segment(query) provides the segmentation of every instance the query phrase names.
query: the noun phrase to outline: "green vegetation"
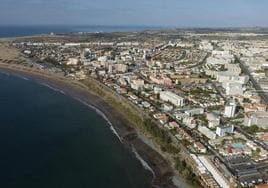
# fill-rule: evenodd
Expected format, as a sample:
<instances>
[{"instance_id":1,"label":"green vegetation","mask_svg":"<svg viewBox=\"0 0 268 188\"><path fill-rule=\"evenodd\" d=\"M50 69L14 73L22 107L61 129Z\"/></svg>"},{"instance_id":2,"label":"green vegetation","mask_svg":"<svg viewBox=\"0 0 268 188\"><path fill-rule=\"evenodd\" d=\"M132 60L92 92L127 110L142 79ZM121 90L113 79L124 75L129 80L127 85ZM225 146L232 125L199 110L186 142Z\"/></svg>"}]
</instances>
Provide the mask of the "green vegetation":
<instances>
[{"instance_id":1,"label":"green vegetation","mask_svg":"<svg viewBox=\"0 0 268 188\"><path fill-rule=\"evenodd\" d=\"M163 152L167 152L174 155L178 154L180 151L179 149L171 144L167 144L165 145L161 145L161 149Z\"/></svg>"},{"instance_id":2,"label":"green vegetation","mask_svg":"<svg viewBox=\"0 0 268 188\"><path fill-rule=\"evenodd\" d=\"M167 152L171 154L177 154L181 151L178 148L171 144L171 138L168 134L168 132L160 128L154 123L149 119L146 119L143 125L147 132L149 133L156 138L157 141L160 145L162 151Z\"/></svg>"},{"instance_id":3,"label":"green vegetation","mask_svg":"<svg viewBox=\"0 0 268 188\"><path fill-rule=\"evenodd\" d=\"M258 132L267 132L267 130L260 128L256 125L253 125L249 127L242 126L244 127L241 127L243 130L249 134L254 134Z\"/></svg>"},{"instance_id":4,"label":"green vegetation","mask_svg":"<svg viewBox=\"0 0 268 188\"><path fill-rule=\"evenodd\" d=\"M158 139L158 141L160 141L166 144L170 144L171 143L171 139L167 132L167 131L164 130L160 128L156 125L149 119L146 119L143 124L143 125L147 132L151 133L150 134Z\"/></svg>"},{"instance_id":5,"label":"green vegetation","mask_svg":"<svg viewBox=\"0 0 268 188\"><path fill-rule=\"evenodd\" d=\"M238 119L244 118L244 114L240 113L235 117Z\"/></svg>"},{"instance_id":6,"label":"green vegetation","mask_svg":"<svg viewBox=\"0 0 268 188\"><path fill-rule=\"evenodd\" d=\"M194 117L203 123L203 124L207 126L208 125L208 121L206 117L206 115L202 114L198 115L194 115Z\"/></svg>"},{"instance_id":7,"label":"green vegetation","mask_svg":"<svg viewBox=\"0 0 268 188\"><path fill-rule=\"evenodd\" d=\"M102 96L102 99L110 105L120 113L121 113L123 117L131 123L132 123L142 131L146 134L150 135L154 140L160 147L162 151L167 153L175 157L175 163L176 163L175 167L181 174L185 178L187 182L194 187L201 187L199 182L199 178L194 174L194 172L189 165L187 165L185 161L181 161L179 157L181 149L172 144L172 141L168 131L158 126L154 120L142 113L142 112L129 102L122 98L118 98L117 94L113 94L110 90L103 85L94 80L84 80L83 82L91 91L100 96ZM187 140L183 140L181 144L185 146L189 146L191 144Z\"/></svg>"},{"instance_id":8,"label":"green vegetation","mask_svg":"<svg viewBox=\"0 0 268 188\"><path fill-rule=\"evenodd\" d=\"M187 147L192 144L188 141L189 140L184 139L182 141L181 139L181 144L186 147Z\"/></svg>"},{"instance_id":9,"label":"green vegetation","mask_svg":"<svg viewBox=\"0 0 268 188\"><path fill-rule=\"evenodd\" d=\"M212 92L207 90L203 90L198 88L198 89L191 90L190 93L192 95L196 96L200 98L201 97L206 97L206 98L211 96L209 95L213 93Z\"/></svg>"},{"instance_id":10,"label":"green vegetation","mask_svg":"<svg viewBox=\"0 0 268 188\"><path fill-rule=\"evenodd\" d=\"M55 65L59 65L58 61L54 58L52 57L47 57L42 61L45 62Z\"/></svg>"},{"instance_id":11,"label":"green vegetation","mask_svg":"<svg viewBox=\"0 0 268 188\"><path fill-rule=\"evenodd\" d=\"M175 169L179 171L182 176L183 177L187 180L186 181L194 187L201 187L200 183L199 182L199 178L193 173L193 169L187 164L185 160L183 160L179 157L178 157L176 158L175 159Z\"/></svg>"},{"instance_id":12,"label":"green vegetation","mask_svg":"<svg viewBox=\"0 0 268 188\"><path fill-rule=\"evenodd\" d=\"M265 73L265 71L263 70L256 70L255 73Z\"/></svg>"},{"instance_id":13,"label":"green vegetation","mask_svg":"<svg viewBox=\"0 0 268 188\"><path fill-rule=\"evenodd\" d=\"M179 149L171 144L171 138L166 130L162 129L155 124L148 116L148 118L142 113L133 105L126 101L118 98L118 96L112 94L110 89L107 88L101 84L94 80L84 80L83 82L88 88L91 91L95 93L99 96L102 96L102 99L123 115L124 118L138 127L147 134L151 135L155 141L159 144L162 150L162 151L166 152L170 154L175 154L179 153Z\"/></svg>"},{"instance_id":14,"label":"green vegetation","mask_svg":"<svg viewBox=\"0 0 268 188\"><path fill-rule=\"evenodd\" d=\"M223 106L221 105L217 106L210 106L206 109L209 111L219 110L223 109Z\"/></svg>"},{"instance_id":15,"label":"green vegetation","mask_svg":"<svg viewBox=\"0 0 268 188\"><path fill-rule=\"evenodd\" d=\"M252 158L258 157L261 151L260 147L259 149L258 147L255 151L253 149L252 152Z\"/></svg>"},{"instance_id":16,"label":"green vegetation","mask_svg":"<svg viewBox=\"0 0 268 188\"><path fill-rule=\"evenodd\" d=\"M233 137L233 141L232 139L233 143L239 143L246 144L247 141L241 138L237 138Z\"/></svg>"}]
</instances>

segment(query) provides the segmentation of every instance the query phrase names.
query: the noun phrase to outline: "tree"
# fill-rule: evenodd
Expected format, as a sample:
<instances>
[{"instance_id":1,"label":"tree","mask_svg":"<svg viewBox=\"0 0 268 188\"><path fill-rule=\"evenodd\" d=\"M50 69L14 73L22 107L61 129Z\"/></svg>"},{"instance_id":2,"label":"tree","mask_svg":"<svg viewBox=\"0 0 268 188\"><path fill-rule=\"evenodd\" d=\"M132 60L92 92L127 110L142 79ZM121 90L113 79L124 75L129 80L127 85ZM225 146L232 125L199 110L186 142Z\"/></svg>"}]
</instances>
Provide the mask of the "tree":
<instances>
[{"instance_id":1,"label":"tree","mask_svg":"<svg viewBox=\"0 0 268 188\"><path fill-rule=\"evenodd\" d=\"M257 125L253 125L249 127L245 127L244 130L250 134L254 134L260 130L258 126Z\"/></svg>"}]
</instances>

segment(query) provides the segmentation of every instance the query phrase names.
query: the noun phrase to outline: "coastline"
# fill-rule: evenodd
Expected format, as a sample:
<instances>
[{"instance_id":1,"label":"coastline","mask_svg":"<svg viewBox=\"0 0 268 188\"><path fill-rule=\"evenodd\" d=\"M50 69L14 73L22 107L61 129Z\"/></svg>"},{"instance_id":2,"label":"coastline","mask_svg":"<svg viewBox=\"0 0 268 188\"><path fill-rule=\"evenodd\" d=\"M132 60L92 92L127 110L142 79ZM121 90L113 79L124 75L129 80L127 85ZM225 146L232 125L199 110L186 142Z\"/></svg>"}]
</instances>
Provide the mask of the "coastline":
<instances>
[{"instance_id":1,"label":"coastline","mask_svg":"<svg viewBox=\"0 0 268 188\"><path fill-rule=\"evenodd\" d=\"M120 140L124 146L128 148L136 157L147 170L153 171L152 183L152 187L165 187L169 188L178 187L189 187L181 178L176 176L172 168L168 162L153 148L152 144L148 143L151 141L143 135L143 133L133 127L129 121L125 118L119 112L106 102L100 97L93 93L84 85L80 83L78 85L77 81L68 80L67 78L61 77L47 73L43 71L39 71L32 68L24 67L20 65L6 64L0 63L0 70L13 74L17 75L23 79L29 79L55 90L73 98L86 105L96 110L106 121L110 122L111 127L111 131L118 135ZM175 176L176 178L176 187L172 180Z\"/></svg>"}]
</instances>

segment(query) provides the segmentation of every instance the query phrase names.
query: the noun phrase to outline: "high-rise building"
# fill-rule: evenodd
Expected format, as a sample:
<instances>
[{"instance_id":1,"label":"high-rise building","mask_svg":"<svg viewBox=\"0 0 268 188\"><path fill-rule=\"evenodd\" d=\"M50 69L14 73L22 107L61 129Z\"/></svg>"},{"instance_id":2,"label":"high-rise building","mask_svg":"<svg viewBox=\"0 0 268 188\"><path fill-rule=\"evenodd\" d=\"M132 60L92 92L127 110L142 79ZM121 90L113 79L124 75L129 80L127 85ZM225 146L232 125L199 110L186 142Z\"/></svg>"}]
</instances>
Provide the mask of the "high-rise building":
<instances>
[{"instance_id":1,"label":"high-rise building","mask_svg":"<svg viewBox=\"0 0 268 188\"><path fill-rule=\"evenodd\" d=\"M225 106L224 116L225 114L225 116L230 118L235 116L236 109L236 105L233 101L232 103L229 103L229 104Z\"/></svg>"},{"instance_id":2,"label":"high-rise building","mask_svg":"<svg viewBox=\"0 0 268 188\"><path fill-rule=\"evenodd\" d=\"M246 113L244 120L244 125L247 126L257 125L259 127L264 129L268 129L268 112L263 112L257 111L259 112L252 112Z\"/></svg>"},{"instance_id":3,"label":"high-rise building","mask_svg":"<svg viewBox=\"0 0 268 188\"><path fill-rule=\"evenodd\" d=\"M227 124L227 125L217 127L216 132L217 135L221 137L225 136L227 132L228 133L233 133L234 131L234 126L232 125Z\"/></svg>"}]
</instances>

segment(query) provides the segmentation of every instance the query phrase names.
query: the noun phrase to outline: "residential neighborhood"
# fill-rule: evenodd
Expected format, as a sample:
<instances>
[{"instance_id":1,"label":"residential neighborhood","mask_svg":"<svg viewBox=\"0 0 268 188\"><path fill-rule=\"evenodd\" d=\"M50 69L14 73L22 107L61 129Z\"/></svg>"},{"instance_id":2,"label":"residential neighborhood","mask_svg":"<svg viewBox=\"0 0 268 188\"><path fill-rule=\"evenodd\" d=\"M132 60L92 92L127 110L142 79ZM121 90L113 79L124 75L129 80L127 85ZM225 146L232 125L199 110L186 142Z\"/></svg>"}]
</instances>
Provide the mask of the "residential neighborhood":
<instances>
[{"instance_id":1,"label":"residential neighborhood","mask_svg":"<svg viewBox=\"0 0 268 188\"><path fill-rule=\"evenodd\" d=\"M141 37L136 40L135 34L123 34L111 39L102 38L89 41L65 41L52 36L46 42L42 42L38 38L22 39L15 40L11 45L17 48L27 57L34 61L26 63L26 66L33 66L51 73L61 75L69 79L79 81L90 78L97 80L140 110L146 116L150 117L152 122L171 136L172 140L170 144L183 150L184 155L194 172L200 179L204 187L250 187L268 183L267 165L268 157L268 113L267 109L268 99L268 42L266 34L223 32L206 33L180 32L171 34L162 32L147 33L148 37Z\"/></svg>"}]
</instances>

